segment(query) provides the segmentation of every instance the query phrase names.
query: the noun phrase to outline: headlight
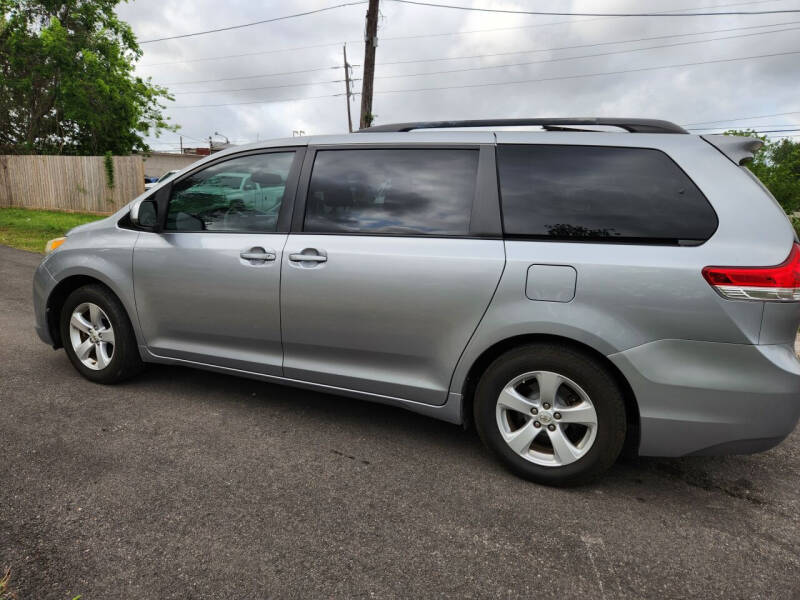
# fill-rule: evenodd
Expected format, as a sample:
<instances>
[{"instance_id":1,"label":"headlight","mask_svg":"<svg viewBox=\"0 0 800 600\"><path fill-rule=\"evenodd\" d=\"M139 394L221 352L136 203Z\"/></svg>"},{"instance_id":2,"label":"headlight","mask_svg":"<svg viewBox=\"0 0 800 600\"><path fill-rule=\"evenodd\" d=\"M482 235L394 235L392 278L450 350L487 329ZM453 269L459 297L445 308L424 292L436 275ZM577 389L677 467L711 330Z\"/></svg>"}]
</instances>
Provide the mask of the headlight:
<instances>
[{"instance_id":1,"label":"headlight","mask_svg":"<svg viewBox=\"0 0 800 600\"><path fill-rule=\"evenodd\" d=\"M66 237L58 237L48 241L45 247L45 253L48 254L55 250L60 246L66 241Z\"/></svg>"}]
</instances>

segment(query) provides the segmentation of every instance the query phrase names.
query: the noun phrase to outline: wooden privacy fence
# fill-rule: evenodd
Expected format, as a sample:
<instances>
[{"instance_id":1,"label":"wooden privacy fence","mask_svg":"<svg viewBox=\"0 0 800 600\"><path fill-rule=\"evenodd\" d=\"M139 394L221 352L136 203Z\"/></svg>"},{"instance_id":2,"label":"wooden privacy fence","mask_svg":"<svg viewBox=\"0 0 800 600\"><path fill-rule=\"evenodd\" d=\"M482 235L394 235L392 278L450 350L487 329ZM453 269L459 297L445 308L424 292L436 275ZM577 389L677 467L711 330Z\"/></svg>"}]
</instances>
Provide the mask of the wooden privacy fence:
<instances>
[{"instance_id":1,"label":"wooden privacy fence","mask_svg":"<svg viewBox=\"0 0 800 600\"><path fill-rule=\"evenodd\" d=\"M104 213L113 213L144 191L144 171L142 158L138 156L113 157L114 175L114 188L108 186L104 157L98 156L2 155L0 159L0 207L16 207Z\"/></svg>"}]
</instances>

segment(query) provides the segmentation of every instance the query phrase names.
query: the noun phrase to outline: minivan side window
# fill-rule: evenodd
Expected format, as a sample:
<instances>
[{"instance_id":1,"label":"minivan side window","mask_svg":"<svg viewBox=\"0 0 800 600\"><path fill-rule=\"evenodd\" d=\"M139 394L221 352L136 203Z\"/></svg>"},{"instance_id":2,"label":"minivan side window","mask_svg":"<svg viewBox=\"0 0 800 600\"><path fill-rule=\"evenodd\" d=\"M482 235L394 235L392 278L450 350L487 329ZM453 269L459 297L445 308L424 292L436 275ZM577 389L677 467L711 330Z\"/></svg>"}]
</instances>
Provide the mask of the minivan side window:
<instances>
[{"instance_id":1,"label":"minivan side window","mask_svg":"<svg viewBox=\"0 0 800 600\"><path fill-rule=\"evenodd\" d=\"M242 156L218 163L196 172L174 184L170 194L165 230L184 232L209 231L242 232L274 232L277 227L277 218L283 199L286 183L295 153L290 151Z\"/></svg>"},{"instance_id":2,"label":"minivan side window","mask_svg":"<svg viewBox=\"0 0 800 600\"><path fill-rule=\"evenodd\" d=\"M497 151L504 233L509 237L536 238L584 241L672 244L699 244L708 239L716 230L718 222L715 212L700 190L665 153L653 149L637 148L538 144L534 145L499 145Z\"/></svg>"},{"instance_id":3,"label":"minivan side window","mask_svg":"<svg viewBox=\"0 0 800 600\"><path fill-rule=\"evenodd\" d=\"M470 149L361 149L321 150L316 153L308 191L304 227L304 232L458 236L469 234L471 212L476 190L479 151Z\"/></svg>"}]
</instances>

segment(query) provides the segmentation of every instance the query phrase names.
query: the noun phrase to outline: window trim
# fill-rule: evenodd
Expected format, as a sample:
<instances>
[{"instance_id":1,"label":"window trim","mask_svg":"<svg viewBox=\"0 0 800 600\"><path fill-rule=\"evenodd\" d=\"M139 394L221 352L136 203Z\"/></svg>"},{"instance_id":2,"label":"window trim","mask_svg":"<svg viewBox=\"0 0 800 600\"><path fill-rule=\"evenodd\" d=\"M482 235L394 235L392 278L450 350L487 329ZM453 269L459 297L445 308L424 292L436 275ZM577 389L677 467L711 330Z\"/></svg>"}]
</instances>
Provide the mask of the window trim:
<instances>
[{"instance_id":1,"label":"window trim","mask_svg":"<svg viewBox=\"0 0 800 600\"><path fill-rule=\"evenodd\" d=\"M306 146L286 146L280 147L260 148L221 156L217 159L206 162L180 175L158 190L154 197L157 201L161 213L159 217L159 233L180 234L248 234L253 235L284 234L289 232L293 207L296 197L300 173L306 152ZM294 157L287 176L283 199L274 231L242 230L222 230L218 231L202 230L169 230L165 228L169 205L172 199L172 189L175 184L205 169L228 161L250 156L272 154L294 152Z\"/></svg>"},{"instance_id":2,"label":"window trim","mask_svg":"<svg viewBox=\"0 0 800 600\"><path fill-rule=\"evenodd\" d=\"M372 237L469 239L502 239L498 185L496 177L495 152L495 144L467 143L460 144L456 143L375 143L366 144L310 145L304 159L291 222L291 233L311 235L364 236ZM479 152L476 177L475 194L472 202L468 233L449 235L442 234L367 232L323 232L305 231L304 224L310 182L317 151L360 150L378 150L418 149L423 150L475 150Z\"/></svg>"},{"instance_id":3,"label":"window trim","mask_svg":"<svg viewBox=\"0 0 800 600\"><path fill-rule=\"evenodd\" d=\"M662 149L649 146L622 146L598 144L512 143L496 143L495 147L496 157L496 177L501 218L501 225L503 229L503 239L510 241L531 241L561 243L573 243L615 245L633 245L679 247L698 247L703 245L713 238L719 228L719 216L715 208L701 188L673 157ZM593 238L557 237L541 234L513 234L505 232L505 222L502 214L503 210L499 152L502 147L569 147L638 150L650 150L659 152L679 170L697 190L710 209L715 221L714 228L705 240L693 239L624 237L616 238Z\"/></svg>"}]
</instances>

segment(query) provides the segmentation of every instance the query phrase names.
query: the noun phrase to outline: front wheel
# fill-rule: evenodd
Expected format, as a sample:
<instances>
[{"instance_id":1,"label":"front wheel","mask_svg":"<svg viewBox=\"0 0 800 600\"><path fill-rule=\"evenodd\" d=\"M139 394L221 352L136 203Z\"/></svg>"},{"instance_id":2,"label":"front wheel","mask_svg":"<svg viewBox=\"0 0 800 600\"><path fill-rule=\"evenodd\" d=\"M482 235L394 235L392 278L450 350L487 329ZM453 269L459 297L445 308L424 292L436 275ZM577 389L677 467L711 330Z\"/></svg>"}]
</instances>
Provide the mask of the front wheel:
<instances>
[{"instance_id":1,"label":"front wheel","mask_svg":"<svg viewBox=\"0 0 800 600\"><path fill-rule=\"evenodd\" d=\"M477 430L484 443L516 474L536 482L551 485L572 485L586 482L608 469L620 454L625 439L626 425L625 405L621 389L607 369L592 357L569 347L551 344L535 344L517 348L505 353L492 363L481 378L476 389L474 412Z\"/></svg>"},{"instance_id":2,"label":"front wheel","mask_svg":"<svg viewBox=\"0 0 800 600\"><path fill-rule=\"evenodd\" d=\"M143 367L132 326L123 306L114 294L104 286L97 284L78 288L70 294L63 305L60 317L61 336L65 350L74 367L86 378L94 382L106 384L118 383L138 373Z\"/></svg>"}]
</instances>

